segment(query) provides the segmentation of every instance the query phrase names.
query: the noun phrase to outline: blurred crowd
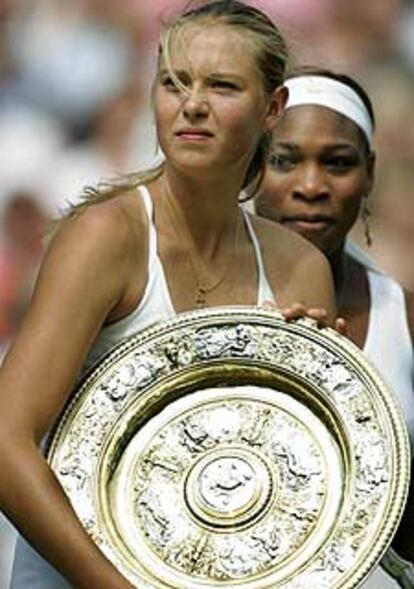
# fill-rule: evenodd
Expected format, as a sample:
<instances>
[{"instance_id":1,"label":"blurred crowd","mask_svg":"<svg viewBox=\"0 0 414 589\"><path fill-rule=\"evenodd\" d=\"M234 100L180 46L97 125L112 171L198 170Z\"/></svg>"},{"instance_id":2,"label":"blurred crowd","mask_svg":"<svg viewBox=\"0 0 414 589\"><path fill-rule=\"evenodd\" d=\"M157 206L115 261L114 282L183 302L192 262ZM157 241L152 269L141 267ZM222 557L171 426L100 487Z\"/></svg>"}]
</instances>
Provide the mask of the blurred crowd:
<instances>
[{"instance_id":1,"label":"blurred crowd","mask_svg":"<svg viewBox=\"0 0 414 589\"><path fill-rule=\"evenodd\" d=\"M203 0L71 0L0 0L0 350L5 349L24 311L43 251L42 236L49 221L61 215L69 204L77 199L82 187L119 173L150 166L158 156L151 110L151 83L156 55L156 42L161 25L175 13ZM370 216L372 244L368 247L363 226L357 222L352 238L366 250L378 266L397 278L408 290L414 290L414 133L412 118L414 104L414 0L394 0L249 0L273 17L287 37L295 63L320 65L349 73L360 80L372 98L376 112L377 183L370 199ZM0 587L6 587L13 538L1 532L8 524L0 520Z\"/></svg>"}]
</instances>

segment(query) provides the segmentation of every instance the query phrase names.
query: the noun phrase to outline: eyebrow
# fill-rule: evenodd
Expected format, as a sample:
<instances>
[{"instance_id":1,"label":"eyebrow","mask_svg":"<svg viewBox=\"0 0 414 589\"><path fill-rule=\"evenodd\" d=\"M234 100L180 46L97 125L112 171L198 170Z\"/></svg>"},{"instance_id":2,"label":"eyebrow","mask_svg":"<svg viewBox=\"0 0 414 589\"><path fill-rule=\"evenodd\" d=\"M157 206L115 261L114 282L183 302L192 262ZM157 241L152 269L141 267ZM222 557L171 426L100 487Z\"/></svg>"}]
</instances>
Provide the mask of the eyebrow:
<instances>
[{"instance_id":1,"label":"eyebrow","mask_svg":"<svg viewBox=\"0 0 414 589\"><path fill-rule=\"evenodd\" d=\"M329 150L338 149L350 149L355 151L356 149L355 145L351 143L331 143L333 144L328 144L324 146L324 149Z\"/></svg>"},{"instance_id":2,"label":"eyebrow","mask_svg":"<svg viewBox=\"0 0 414 589\"><path fill-rule=\"evenodd\" d=\"M243 77L235 73L227 72L212 72L205 75L206 79L223 79L228 80L237 81L242 84L245 80ZM179 78L190 76L191 78L191 73L187 70L176 70L172 69L173 73ZM166 68L162 68L158 71L160 75L169 75L170 71Z\"/></svg>"},{"instance_id":3,"label":"eyebrow","mask_svg":"<svg viewBox=\"0 0 414 589\"><path fill-rule=\"evenodd\" d=\"M229 79L241 82L245 81L243 77L234 73L226 72L213 72L207 76L207 78L220 79Z\"/></svg>"},{"instance_id":4,"label":"eyebrow","mask_svg":"<svg viewBox=\"0 0 414 589\"><path fill-rule=\"evenodd\" d=\"M175 70L173 69L171 70L167 68L160 68L159 71L159 75L169 75L172 73L176 75L178 77L183 76L187 76L188 74L188 72L183 70Z\"/></svg>"},{"instance_id":5,"label":"eyebrow","mask_svg":"<svg viewBox=\"0 0 414 589\"><path fill-rule=\"evenodd\" d=\"M350 143L330 143L322 146L324 151L338 150L343 149L350 149L355 151L357 150L356 146L355 146ZM277 141L277 139L274 144L274 147L279 147L287 149L292 151L300 149L300 145L296 143L292 142Z\"/></svg>"},{"instance_id":6,"label":"eyebrow","mask_svg":"<svg viewBox=\"0 0 414 589\"><path fill-rule=\"evenodd\" d=\"M280 142L276 140L273 145L273 149L280 148L287 150L291 152L296 152L300 150L300 146L298 144L291 142Z\"/></svg>"}]
</instances>

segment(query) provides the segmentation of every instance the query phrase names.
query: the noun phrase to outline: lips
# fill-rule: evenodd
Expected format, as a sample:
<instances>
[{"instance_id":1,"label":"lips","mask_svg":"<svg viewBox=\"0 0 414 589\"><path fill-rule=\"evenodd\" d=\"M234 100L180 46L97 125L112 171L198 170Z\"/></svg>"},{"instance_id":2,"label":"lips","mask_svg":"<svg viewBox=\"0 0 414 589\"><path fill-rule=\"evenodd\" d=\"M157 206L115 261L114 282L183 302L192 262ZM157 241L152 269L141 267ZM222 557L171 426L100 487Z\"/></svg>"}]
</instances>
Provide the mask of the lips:
<instances>
[{"instance_id":1,"label":"lips","mask_svg":"<svg viewBox=\"0 0 414 589\"><path fill-rule=\"evenodd\" d=\"M281 221L283 225L287 226L295 230L305 232L316 232L325 230L334 224L334 220L330 217L323 215L297 215L295 216L283 217Z\"/></svg>"},{"instance_id":2,"label":"lips","mask_svg":"<svg viewBox=\"0 0 414 589\"><path fill-rule=\"evenodd\" d=\"M188 127L178 130L175 134L177 137L185 139L205 139L213 137L213 133L207 129L195 128Z\"/></svg>"}]
</instances>

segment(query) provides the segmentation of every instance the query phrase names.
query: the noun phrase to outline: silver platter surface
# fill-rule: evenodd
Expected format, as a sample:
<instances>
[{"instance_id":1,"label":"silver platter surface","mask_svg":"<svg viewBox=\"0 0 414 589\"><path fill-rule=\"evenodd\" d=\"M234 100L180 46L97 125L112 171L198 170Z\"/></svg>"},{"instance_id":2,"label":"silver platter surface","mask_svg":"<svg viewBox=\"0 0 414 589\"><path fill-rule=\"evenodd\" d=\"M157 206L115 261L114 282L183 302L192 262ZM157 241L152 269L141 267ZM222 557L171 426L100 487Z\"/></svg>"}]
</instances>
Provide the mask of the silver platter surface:
<instances>
[{"instance_id":1,"label":"silver platter surface","mask_svg":"<svg viewBox=\"0 0 414 589\"><path fill-rule=\"evenodd\" d=\"M108 558L139 589L205 589L221 587L243 589L349 589L358 587L383 555L392 538L403 509L409 482L409 447L405 424L395 397L360 350L331 329L320 329L309 319L287 322L275 311L248 307L221 307L181 314L124 340L95 367L73 395L52 434L48 450L49 461L84 526Z\"/></svg>"}]
</instances>

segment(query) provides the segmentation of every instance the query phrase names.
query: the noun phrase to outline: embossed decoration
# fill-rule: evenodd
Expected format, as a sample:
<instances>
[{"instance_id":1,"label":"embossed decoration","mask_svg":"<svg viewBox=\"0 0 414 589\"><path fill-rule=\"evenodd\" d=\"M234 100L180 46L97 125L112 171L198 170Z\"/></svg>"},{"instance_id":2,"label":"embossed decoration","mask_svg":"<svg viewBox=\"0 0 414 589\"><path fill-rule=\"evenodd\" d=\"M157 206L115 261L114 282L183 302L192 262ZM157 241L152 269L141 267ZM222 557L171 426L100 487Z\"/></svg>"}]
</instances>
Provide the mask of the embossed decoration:
<instances>
[{"instance_id":1,"label":"embossed decoration","mask_svg":"<svg viewBox=\"0 0 414 589\"><path fill-rule=\"evenodd\" d=\"M229 307L193 311L154 326L118 345L91 373L68 404L51 438L47 457L85 527L109 559L140 589L200 589L232 587L247 589L357 588L385 552L399 520L408 489L409 469L408 439L402 415L393 395L363 355L353 344L330 329L319 330L310 319L287 323L275 311L246 307Z\"/></svg>"}]
</instances>

